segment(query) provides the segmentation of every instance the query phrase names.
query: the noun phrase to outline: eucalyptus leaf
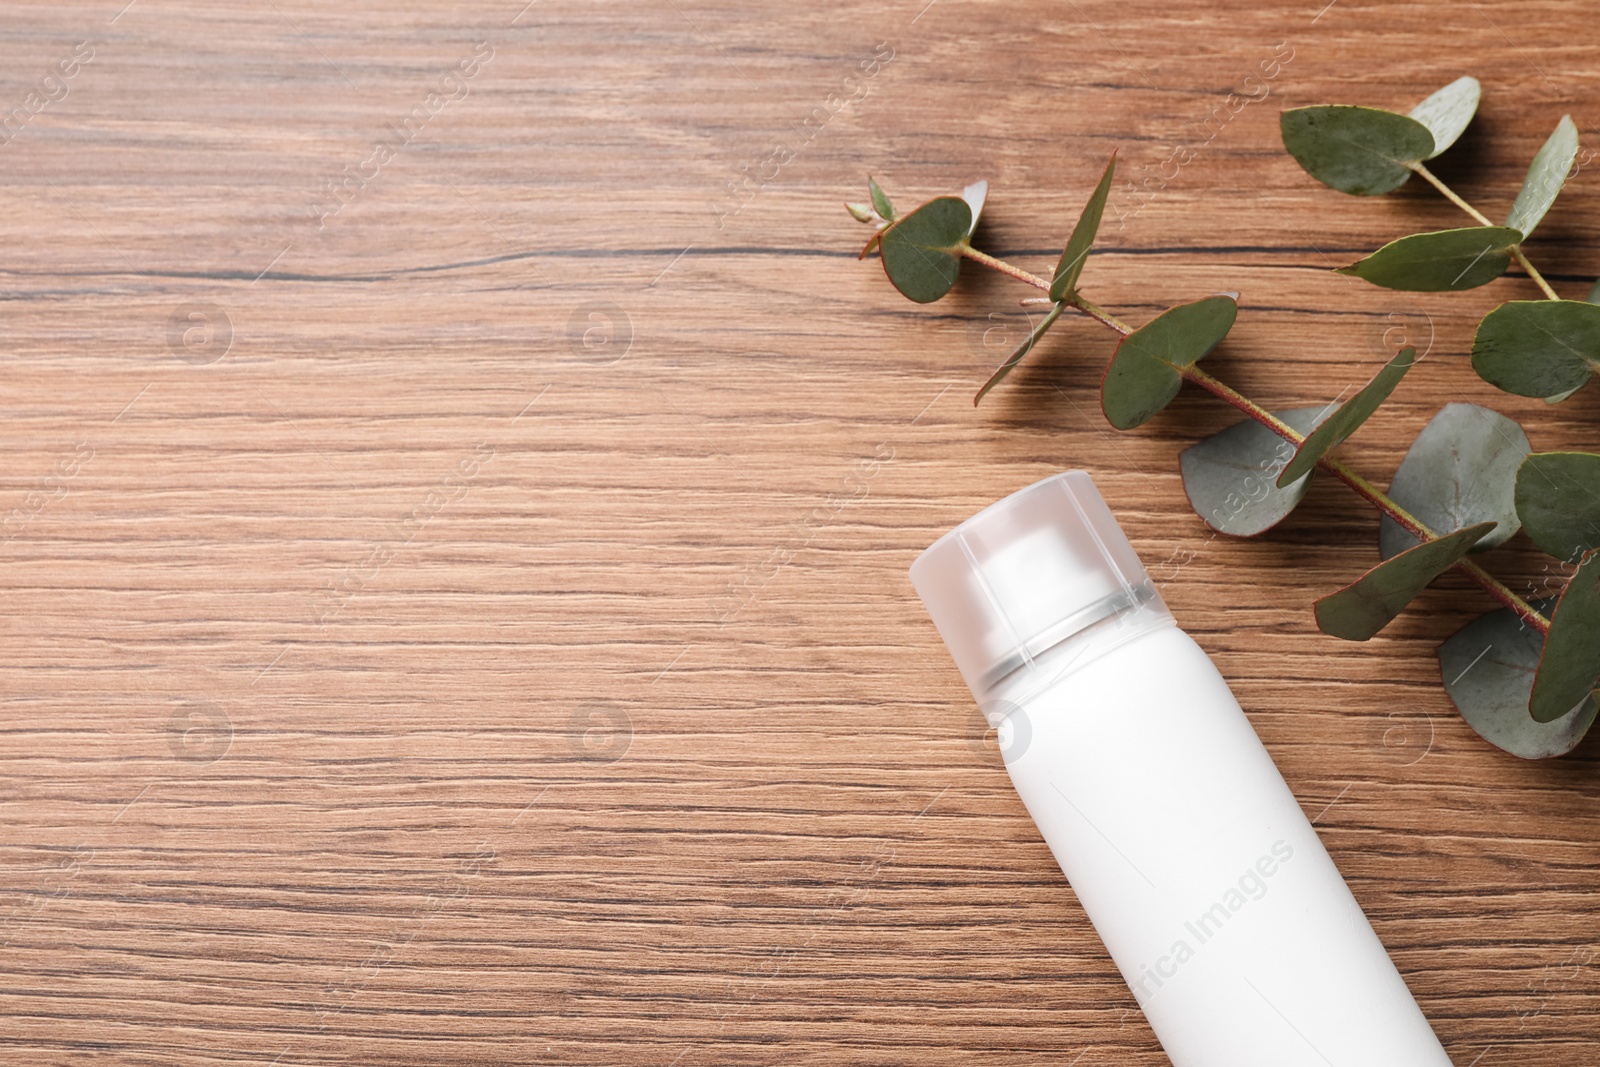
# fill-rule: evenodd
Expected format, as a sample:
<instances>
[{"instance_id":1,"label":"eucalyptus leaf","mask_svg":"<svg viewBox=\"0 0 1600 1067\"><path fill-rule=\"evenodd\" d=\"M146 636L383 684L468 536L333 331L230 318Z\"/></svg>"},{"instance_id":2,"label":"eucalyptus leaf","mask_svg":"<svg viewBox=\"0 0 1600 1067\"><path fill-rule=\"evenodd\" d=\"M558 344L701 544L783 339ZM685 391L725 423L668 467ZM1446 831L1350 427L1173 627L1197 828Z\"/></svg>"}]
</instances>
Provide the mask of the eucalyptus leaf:
<instances>
[{"instance_id":1,"label":"eucalyptus leaf","mask_svg":"<svg viewBox=\"0 0 1600 1067\"><path fill-rule=\"evenodd\" d=\"M1519 467L1532 450L1526 434L1515 421L1480 405L1454 402L1441 409L1412 443L1389 488L1389 497L1435 532L1448 533L1485 521L1496 522L1495 530L1474 544L1473 551L1482 551L1507 541L1521 526L1513 496ZM1386 515L1379 522L1380 555L1386 560L1421 542Z\"/></svg>"},{"instance_id":2,"label":"eucalyptus leaf","mask_svg":"<svg viewBox=\"0 0 1600 1067\"><path fill-rule=\"evenodd\" d=\"M1600 545L1600 455L1577 452L1546 452L1529 455L1522 463L1516 477L1514 495L1516 510L1528 535L1539 548L1561 560L1572 563Z\"/></svg>"},{"instance_id":3,"label":"eucalyptus leaf","mask_svg":"<svg viewBox=\"0 0 1600 1067\"><path fill-rule=\"evenodd\" d=\"M874 208L878 215L886 221L893 221L895 217L892 203L874 178L869 176L869 195Z\"/></svg>"},{"instance_id":4,"label":"eucalyptus leaf","mask_svg":"<svg viewBox=\"0 0 1600 1067\"><path fill-rule=\"evenodd\" d=\"M971 222L967 232L968 238L975 231L987 196L988 184L986 180L981 180L965 187L961 195L963 200L967 202L971 213Z\"/></svg>"},{"instance_id":5,"label":"eucalyptus leaf","mask_svg":"<svg viewBox=\"0 0 1600 1067\"><path fill-rule=\"evenodd\" d=\"M887 276L900 292L915 302L926 303L938 300L952 288L959 274L961 248L971 227L971 210L966 201L957 197L944 196L931 200L883 230L880 239L881 256Z\"/></svg>"},{"instance_id":6,"label":"eucalyptus leaf","mask_svg":"<svg viewBox=\"0 0 1600 1067\"><path fill-rule=\"evenodd\" d=\"M1542 759L1563 755L1576 747L1595 720L1598 708L1591 695L1561 717L1542 724L1529 715L1531 691L1544 643L1542 635L1509 609L1500 609L1474 619L1440 646L1438 653L1445 689L1468 724L1483 738L1503 750L1526 759ZM1551 601L1535 602L1535 607L1545 612Z\"/></svg>"},{"instance_id":7,"label":"eucalyptus leaf","mask_svg":"<svg viewBox=\"0 0 1600 1067\"><path fill-rule=\"evenodd\" d=\"M1556 604L1533 685L1528 711L1537 722L1550 722L1563 716L1594 690L1600 678L1600 552L1591 551L1582 559Z\"/></svg>"},{"instance_id":8,"label":"eucalyptus leaf","mask_svg":"<svg viewBox=\"0 0 1600 1067\"><path fill-rule=\"evenodd\" d=\"M1309 474L1282 488L1276 485L1276 475L1293 454L1294 446L1285 438L1252 419L1244 420L1181 451L1179 459L1185 492L1193 509L1213 530L1234 536L1253 537L1275 526L1297 506L1313 479ZM1276 411L1274 415L1303 435L1311 432L1332 409L1330 404Z\"/></svg>"},{"instance_id":9,"label":"eucalyptus leaf","mask_svg":"<svg viewBox=\"0 0 1600 1067\"><path fill-rule=\"evenodd\" d=\"M1478 325L1472 352L1472 366L1483 379L1505 391L1529 397L1553 397L1579 388L1600 370L1600 305L1582 301L1560 300L1507 301L1487 314Z\"/></svg>"},{"instance_id":10,"label":"eucalyptus leaf","mask_svg":"<svg viewBox=\"0 0 1600 1067\"><path fill-rule=\"evenodd\" d=\"M1558 404L1564 401L1579 390L1583 386L1578 386L1557 394L1543 398L1545 403L1548 405Z\"/></svg>"},{"instance_id":11,"label":"eucalyptus leaf","mask_svg":"<svg viewBox=\"0 0 1600 1067\"><path fill-rule=\"evenodd\" d=\"M1565 400L1582 388L1587 382L1587 377L1584 383L1566 390L1544 398L1546 404L1556 404ZM1593 304L1600 304L1600 281L1597 281L1586 298L1586 302Z\"/></svg>"},{"instance_id":12,"label":"eucalyptus leaf","mask_svg":"<svg viewBox=\"0 0 1600 1067\"><path fill-rule=\"evenodd\" d=\"M1336 190L1357 195L1379 195L1397 189L1413 175L1410 166L1434 155L1434 139L1427 125L1417 119L1379 109L1341 105L1306 107L1284 111L1280 116L1280 131L1285 147L1309 174Z\"/></svg>"},{"instance_id":13,"label":"eucalyptus leaf","mask_svg":"<svg viewBox=\"0 0 1600 1067\"><path fill-rule=\"evenodd\" d=\"M1433 158L1444 152L1456 141L1475 115L1481 96L1481 86L1475 77L1463 76L1429 96L1409 112L1409 116L1424 125L1430 131L1433 141L1432 149L1425 158Z\"/></svg>"},{"instance_id":14,"label":"eucalyptus leaf","mask_svg":"<svg viewBox=\"0 0 1600 1067\"><path fill-rule=\"evenodd\" d=\"M1081 213L1058 262L1049 292L1052 300L1060 301L1075 290L1085 262L1096 237L1110 189L1116 161L1116 155L1114 151L1097 186Z\"/></svg>"},{"instance_id":15,"label":"eucalyptus leaf","mask_svg":"<svg viewBox=\"0 0 1600 1067\"><path fill-rule=\"evenodd\" d=\"M1366 641L1379 632L1437 577L1464 557L1473 544L1491 531L1495 524L1484 522L1419 545L1377 565L1349 586L1319 599L1315 605L1315 615L1320 629L1333 636L1352 641Z\"/></svg>"},{"instance_id":16,"label":"eucalyptus leaf","mask_svg":"<svg viewBox=\"0 0 1600 1067\"><path fill-rule=\"evenodd\" d=\"M1533 232L1557 197L1575 160L1578 148L1578 131L1569 115L1563 115L1555 130L1537 153L1528 171L1523 185L1508 216L1506 225L1521 232L1525 238Z\"/></svg>"},{"instance_id":17,"label":"eucalyptus leaf","mask_svg":"<svg viewBox=\"0 0 1600 1067\"><path fill-rule=\"evenodd\" d=\"M1219 344L1232 326L1237 314L1237 295L1221 294L1169 309L1145 325L1132 331L1119 342L1102 381L1102 405L1109 422L1120 430L1138 426L1161 411L1180 391L1182 384L1181 370L1199 361Z\"/></svg>"},{"instance_id":18,"label":"eucalyptus leaf","mask_svg":"<svg viewBox=\"0 0 1600 1067\"><path fill-rule=\"evenodd\" d=\"M845 205L848 211L858 222L867 223L873 222L877 217L875 213L869 205L846 202Z\"/></svg>"},{"instance_id":19,"label":"eucalyptus leaf","mask_svg":"<svg viewBox=\"0 0 1600 1067\"><path fill-rule=\"evenodd\" d=\"M1323 456L1348 438L1374 413L1415 363L1415 348L1408 346L1395 355L1371 380L1306 437L1289 462L1279 474L1277 484L1282 487L1309 473Z\"/></svg>"},{"instance_id":20,"label":"eucalyptus leaf","mask_svg":"<svg viewBox=\"0 0 1600 1067\"><path fill-rule=\"evenodd\" d=\"M1410 291L1459 291L1481 286L1499 277L1510 266L1510 250L1523 239L1520 231L1506 227L1469 227L1410 235L1393 241L1356 263L1336 269L1341 273L1353 275L1385 288Z\"/></svg>"},{"instance_id":21,"label":"eucalyptus leaf","mask_svg":"<svg viewBox=\"0 0 1600 1067\"><path fill-rule=\"evenodd\" d=\"M1038 324L1031 329L1028 335L984 384L973 398L975 407L985 395L1007 375L1038 342L1064 311L1066 304L1056 303Z\"/></svg>"}]
</instances>

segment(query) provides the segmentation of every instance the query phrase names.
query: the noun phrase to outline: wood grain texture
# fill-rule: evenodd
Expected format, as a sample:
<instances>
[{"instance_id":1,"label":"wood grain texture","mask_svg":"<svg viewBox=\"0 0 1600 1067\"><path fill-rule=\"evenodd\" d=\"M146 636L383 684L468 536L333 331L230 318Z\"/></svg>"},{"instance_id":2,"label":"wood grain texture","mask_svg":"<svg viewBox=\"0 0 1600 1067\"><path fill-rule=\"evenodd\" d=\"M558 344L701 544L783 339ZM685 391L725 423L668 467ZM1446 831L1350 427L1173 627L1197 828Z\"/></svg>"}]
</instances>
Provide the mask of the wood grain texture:
<instances>
[{"instance_id":1,"label":"wood grain texture","mask_svg":"<svg viewBox=\"0 0 1600 1067\"><path fill-rule=\"evenodd\" d=\"M1220 664L1455 1060L1480 1067L1571 1067L1600 1059L1599 746L1537 766L1490 749L1453 714L1432 649L1487 601L1453 577L1372 643L1344 645L1314 631L1310 602L1375 562L1376 517L1331 481L1265 540L1213 539L1185 505L1175 454L1233 417L1191 393L1136 433L1109 431L1094 395L1110 340L1090 321L1066 321L978 411L968 400L1022 328L1015 284L972 270L945 303L914 308L853 254L864 234L841 210L874 172L903 203L991 180L982 246L1047 271L1112 147L1138 181L1185 145L1196 157L1151 196L1117 189L1085 289L1132 319L1221 288L1244 291L1240 322L1211 368L1272 406L1328 400L1366 379L1399 329L1430 342L1428 359L1343 453L1382 483L1437 406L1470 398L1523 420L1537 448L1596 447L1600 390L1553 408L1493 392L1466 365L1472 327L1493 301L1535 294L1521 276L1468 295L1389 294L1328 271L1404 232L1462 224L1428 189L1357 201L1316 186L1279 147L1279 108L1334 100L1404 107L1464 71L1484 80L1482 115L1439 171L1492 215L1506 210L1531 156L1564 111L1599 146L1600 37L1578 3L999 3L733 4L722 1L209 5L111 2L7 5L0 109L53 95L1 144L0 517L3 828L0 832L0 1061L21 1064L1074 1064L1156 1067L1167 1062L1016 797L905 575L916 552L985 503L1063 467L1091 470L1182 621ZM1600 178L1583 168L1529 246L1536 263L1572 297L1600 273ZM1281 41L1294 53L1258 103L1205 125ZM1550 580L1520 537L1494 558L1518 589ZM59 90L40 82L83 43L94 53ZM751 174L748 203L718 215L727 183ZM845 82L887 40L894 54L869 80Z\"/></svg>"}]
</instances>

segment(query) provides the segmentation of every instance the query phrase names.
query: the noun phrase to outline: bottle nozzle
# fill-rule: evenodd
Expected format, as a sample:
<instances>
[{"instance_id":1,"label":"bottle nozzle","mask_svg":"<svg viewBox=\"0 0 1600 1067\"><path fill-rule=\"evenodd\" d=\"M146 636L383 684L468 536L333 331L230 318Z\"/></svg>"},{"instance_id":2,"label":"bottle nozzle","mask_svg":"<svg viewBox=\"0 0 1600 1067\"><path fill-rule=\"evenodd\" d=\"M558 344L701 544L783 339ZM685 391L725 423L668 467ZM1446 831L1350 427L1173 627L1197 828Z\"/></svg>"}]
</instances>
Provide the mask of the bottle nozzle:
<instances>
[{"instance_id":1,"label":"bottle nozzle","mask_svg":"<svg viewBox=\"0 0 1600 1067\"><path fill-rule=\"evenodd\" d=\"M1033 666L1046 652L1103 621L1135 610L1165 614L1165 608L1138 557L1086 472L1070 471L1043 480L1010 495L959 525L922 553L910 568L911 580L980 706L994 697L1007 678Z\"/></svg>"}]
</instances>

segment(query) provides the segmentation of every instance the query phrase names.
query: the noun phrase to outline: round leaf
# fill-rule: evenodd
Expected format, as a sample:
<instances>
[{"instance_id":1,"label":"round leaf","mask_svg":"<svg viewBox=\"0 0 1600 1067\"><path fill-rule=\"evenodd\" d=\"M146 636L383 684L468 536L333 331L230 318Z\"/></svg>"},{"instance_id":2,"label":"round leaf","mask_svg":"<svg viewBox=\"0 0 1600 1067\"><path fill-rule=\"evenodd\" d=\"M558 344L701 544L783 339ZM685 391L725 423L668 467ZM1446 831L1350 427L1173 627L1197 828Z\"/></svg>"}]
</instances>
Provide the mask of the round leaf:
<instances>
[{"instance_id":1,"label":"round leaf","mask_svg":"<svg viewBox=\"0 0 1600 1067\"><path fill-rule=\"evenodd\" d=\"M1238 313L1235 296L1219 295L1169 309L1147 324L1131 332L1120 341L1107 368L1102 384L1102 405L1109 422L1118 429L1131 429L1159 413L1180 391L1182 383L1181 370L1201 360L1226 336Z\"/></svg>"},{"instance_id":2,"label":"round leaf","mask_svg":"<svg viewBox=\"0 0 1600 1067\"><path fill-rule=\"evenodd\" d=\"M1472 350L1472 366L1483 379L1508 392L1529 397L1554 397L1580 387L1600 370L1600 306L1581 300L1508 301L1487 314L1478 326Z\"/></svg>"},{"instance_id":3,"label":"round leaf","mask_svg":"<svg viewBox=\"0 0 1600 1067\"><path fill-rule=\"evenodd\" d=\"M1055 271L1050 290L1051 299L1059 301L1075 289L1085 262L1095 240L1110 189L1116 160L1114 151L1098 184L1084 208L1065 246Z\"/></svg>"},{"instance_id":4,"label":"round leaf","mask_svg":"<svg viewBox=\"0 0 1600 1067\"><path fill-rule=\"evenodd\" d=\"M1540 222L1559 193L1576 157L1578 146L1578 131L1569 115L1564 115L1556 128L1536 155L1527 173L1524 183L1508 216L1506 225L1520 231L1526 238Z\"/></svg>"},{"instance_id":5,"label":"round leaf","mask_svg":"<svg viewBox=\"0 0 1600 1067\"><path fill-rule=\"evenodd\" d=\"M1317 106L1287 110L1280 115L1280 130L1285 147L1309 174L1336 190L1357 195L1379 195L1400 187L1413 174L1408 165L1432 156L1435 143L1428 127L1414 118L1378 109L1349 106Z\"/></svg>"},{"instance_id":6,"label":"round leaf","mask_svg":"<svg viewBox=\"0 0 1600 1067\"><path fill-rule=\"evenodd\" d=\"M1310 473L1285 487L1276 486L1277 473L1294 453L1294 444L1256 421L1247 419L1184 449L1179 458L1185 491L1194 510L1211 528L1225 534L1244 537L1259 535L1283 520L1302 499L1312 480ZM1327 405L1280 410L1274 414L1301 434L1310 433L1331 408Z\"/></svg>"},{"instance_id":7,"label":"round leaf","mask_svg":"<svg viewBox=\"0 0 1600 1067\"><path fill-rule=\"evenodd\" d=\"M1496 523L1495 529L1472 546L1475 552L1504 543L1521 527L1513 497L1519 466L1531 450L1527 436L1516 422L1485 407L1467 403L1450 403L1440 410L1413 442L1389 487L1388 496L1436 532L1448 533L1488 520ZM1380 555L1386 560L1421 542L1385 515L1379 522Z\"/></svg>"},{"instance_id":8,"label":"round leaf","mask_svg":"<svg viewBox=\"0 0 1600 1067\"><path fill-rule=\"evenodd\" d=\"M1417 546L1375 566L1354 583L1317 601L1315 605L1316 620L1323 632L1346 640L1366 641L1379 632L1437 577L1464 557L1473 544L1493 529L1493 523L1482 523Z\"/></svg>"},{"instance_id":9,"label":"round leaf","mask_svg":"<svg viewBox=\"0 0 1600 1067\"><path fill-rule=\"evenodd\" d=\"M1475 115L1481 97L1481 87L1476 78L1463 76L1434 93L1411 110L1409 116L1427 127L1433 137L1433 148L1425 158L1434 158L1446 150L1456 141Z\"/></svg>"},{"instance_id":10,"label":"round leaf","mask_svg":"<svg viewBox=\"0 0 1600 1067\"><path fill-rule=\"evenodd\" d=\"M962 198L945 196L931 200L883 230L880 239L880 255L889 279L900 292L915 302L926 303L938 300L952 288L959 274L960 258L958 251L971 227L972 217L969 205Z\"/></svg>"},{"instance_id":11,"label":"round leaf","mask_svg":"<svg viewBox=\"0 0 1600 1067\"><path fill-rule=\"evenodd\" d=\"M1539 722L1550 722L1563 716L1593 691L1600 678L1600 552L1591 551L1583 558L1556 605L1533 684L1529 707L1532 717Z\"/></svg>"},{"instance_id":12,"label":"round leaf","mask_svg":"<svg viewBox=\"0 0 1600 1067\"><path fill-rule=\"evenodd\" d=\"M1415 349L1408 346L1395 355L1360 391L1330 416L1307 437L1278 476L1278 485L1283 486L1309 473L1320 458L1344 441L1364 423L1390 394L1415 362Z\"/></svg>"},{"instance_id":13,"label":"round leaf","mask_svg":"<svg viewBox=\"0 0 1600 1067\"><path fill-rule=\"evenodd\" d=\"M1516 510L1527 533L1539 548L1566 562L1576 562L1585 554L1600 546L1600 455L1575 452L1534 453L1525 459L1517 473L1514 492Z\"/></svg>"},{"instance_id":14,"label":"round leaf","mask_svg":"<svg viewBox=\"0 0 1600 1067\"><path fill-rule=\"evenodd\" d=\"M1499 609L1473 620L1440 646L1438 654L1446 692L1469 725L1483 738L1503 750L1526 759L1552 758L1572 751L1596 719L1597 706L1591 695L1565 715L1548 723L1539 723L1529 715L1530 694L1543 646L1543 637L1509 609ZM1534 605L1545 611L1549 602Z\"/></svg>"},{"instance_id":15,"label":"round leaf","mask_svg":"<svg viewBox=\"0 0 1600 1067\"><path fill-rule=\"evenodd\" d=\"M1391 242L1357 263L1337 269L1341 273L1353 275L1385 288L1410 291L1458 291L1478 287L1498 278L1510 265L1510 249L1520 243L1523 234L1507 227L1470 227L1410 235Z\"/></svg>"}]
</instances>

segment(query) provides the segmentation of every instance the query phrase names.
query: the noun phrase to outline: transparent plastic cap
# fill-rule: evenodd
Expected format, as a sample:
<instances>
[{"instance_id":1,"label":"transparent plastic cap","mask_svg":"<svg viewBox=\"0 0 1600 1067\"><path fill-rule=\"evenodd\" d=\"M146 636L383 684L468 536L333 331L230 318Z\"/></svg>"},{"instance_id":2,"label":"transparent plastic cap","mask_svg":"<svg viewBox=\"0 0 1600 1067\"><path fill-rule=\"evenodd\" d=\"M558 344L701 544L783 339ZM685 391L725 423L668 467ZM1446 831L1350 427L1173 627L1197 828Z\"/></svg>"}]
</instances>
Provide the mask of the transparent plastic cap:
<instances>
[{"instance_id":1,"label":"transparent plastic cap","mask_svg":"<svg viewBox=\"0 0 1600 1067\"><path fill-rule=\"evenodd\" d=\"M981 706L1004 694L1014 700L1043 681L1029 676L1047 654L1076 638L1089 637L1097 650L1148 629L1150 624L1171 625L1171 618L1135 552L1086 472L1069 470L1019 490L956 527L921 554L910 569L911 580L960 671Z\"/></svg>"}]
</instances>

